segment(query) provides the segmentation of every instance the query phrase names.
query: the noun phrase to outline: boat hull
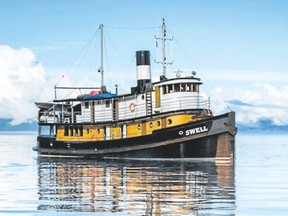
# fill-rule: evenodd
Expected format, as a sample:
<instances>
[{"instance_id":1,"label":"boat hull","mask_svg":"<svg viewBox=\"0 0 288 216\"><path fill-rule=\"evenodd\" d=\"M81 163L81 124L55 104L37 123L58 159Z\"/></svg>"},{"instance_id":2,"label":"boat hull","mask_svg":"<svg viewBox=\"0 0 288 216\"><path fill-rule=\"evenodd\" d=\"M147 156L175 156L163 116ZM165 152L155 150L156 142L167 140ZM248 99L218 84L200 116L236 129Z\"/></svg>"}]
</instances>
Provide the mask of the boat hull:
<instances>
[{"instance_id":1,"label":"boat hull","mask_svg":"<svg viewBox=\"0 0 288 216\"><path fill-rule=\"evenodd\" d=\"M199 121L177 126L154 131L151 135L117 140L111 140L84 142L68 142L58 141L51 137L44 137L38 136L38 143L35 149L40 155L68 157L92 157L101 158L105 157L116 158L216 158L229 159L234 158L235 140L236 131L235 122L235 112L231 112L222 115L209 118Z\"/></svg>"}]
</instances>

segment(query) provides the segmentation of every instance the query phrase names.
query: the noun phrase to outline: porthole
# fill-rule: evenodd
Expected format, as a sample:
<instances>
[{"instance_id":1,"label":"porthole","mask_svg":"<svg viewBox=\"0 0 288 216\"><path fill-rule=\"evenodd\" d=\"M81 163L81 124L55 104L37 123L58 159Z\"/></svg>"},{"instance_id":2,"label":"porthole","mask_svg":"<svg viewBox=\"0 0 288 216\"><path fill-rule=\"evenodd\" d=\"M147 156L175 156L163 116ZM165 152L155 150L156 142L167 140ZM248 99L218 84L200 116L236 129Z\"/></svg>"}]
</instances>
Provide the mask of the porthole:
<instances>
[{"instance_id":1,"label":"porthole","mask_svg":"<svg viewBox=\"0 0 288 216\"><path fill-rule=\"evenodd\" d=\"M170 119L168 119L167 123L168 121L168 125L171 125L172 124L172 120Z\"/></svg>"},{"instance_id":2,"label":"porthole","mask_svg":"<svg viewBox=\"0 0 288 216\"><path fill-rule=\"evenodd\" d=\"M160 121L157 121L157 126L159 127L161 125Z\"/></svg>"},{"instance_id":3,"label":"porthole","mask_svg":"<svg viewBox=\"0 0 288 216\"><path fill-rule=\"evenodd\" d=\"M100 133L100 129L98 127L97 132L99 135Z\"/></svg>"},{"instance_id":4,"label":"porthole","mask_svg":"<svg viewBox=\"0 0 288 216\"><path fill-rule=\"evenodd\" d=\"M151 123L149 125L151 129L153 126L153 122L149 122Z\"/></svg>"},{"instance_id":5,"label":"porthole","mask_svg":"<svg viewBox=\"0 0 288 216\"><path fill-rule=\"evenodd\" d=\"M142 129L141 128L141 125L139 123L138 125L138 130Z\"/></svg>"}]
</instances>

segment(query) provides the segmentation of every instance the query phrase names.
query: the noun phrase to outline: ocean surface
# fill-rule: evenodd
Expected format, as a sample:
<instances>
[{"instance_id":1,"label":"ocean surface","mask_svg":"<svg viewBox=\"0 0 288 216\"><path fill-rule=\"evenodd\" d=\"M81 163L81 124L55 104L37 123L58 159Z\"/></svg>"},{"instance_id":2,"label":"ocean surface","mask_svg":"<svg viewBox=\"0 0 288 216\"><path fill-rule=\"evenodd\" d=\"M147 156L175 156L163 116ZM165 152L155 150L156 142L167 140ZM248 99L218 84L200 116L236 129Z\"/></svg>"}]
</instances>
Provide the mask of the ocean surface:
<instances>
[{"instance_id":1,"label":"ocean surface","mask_svg":"<svg viewBox=\"0 0 288 216\"><path fill-rule=\"evenodd\" d=\"M106 216L117 215L288 215L288 135L283 133L272 133L266 131L246 134L239 132L236 143L236 159L234 163L224 163L212 161L190 161L186 162L174 161L126 161L108 160L104 161L43 158L38 158L36 153L31 150L36 143L36 133L26 132L0 132L0 215L25 215L30 216L41 215L102 215Z\"/></svg>"}]
</instances>

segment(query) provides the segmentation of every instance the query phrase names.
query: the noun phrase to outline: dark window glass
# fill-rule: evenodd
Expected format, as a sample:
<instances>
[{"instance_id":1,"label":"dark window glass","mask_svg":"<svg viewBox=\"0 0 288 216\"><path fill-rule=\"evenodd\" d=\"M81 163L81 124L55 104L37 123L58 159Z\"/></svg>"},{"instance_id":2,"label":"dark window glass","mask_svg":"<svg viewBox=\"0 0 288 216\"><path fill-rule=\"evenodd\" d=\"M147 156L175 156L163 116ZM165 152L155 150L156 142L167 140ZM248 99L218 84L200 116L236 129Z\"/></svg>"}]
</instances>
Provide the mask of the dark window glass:
<instances>
[{"instance_id":1,"label":"dark window glass","mask_svg":"<svg viewBox=\"0 0 288 216\"><path fill-rule=\"evenodd\" d=\"M69 135L69 131L68 126L65 126L64 129L64 136L68 136Z\"/></svg>"},{"instance_id":2,"label":"dark window glass","mask_svg":"<svg viewBox=\"0 0 288 216\"><path fill-rule=\"evenodd\" d=\"M85 102L85 109L88 109L89 107L89 102Z\"/></svg>"}]
</instances>

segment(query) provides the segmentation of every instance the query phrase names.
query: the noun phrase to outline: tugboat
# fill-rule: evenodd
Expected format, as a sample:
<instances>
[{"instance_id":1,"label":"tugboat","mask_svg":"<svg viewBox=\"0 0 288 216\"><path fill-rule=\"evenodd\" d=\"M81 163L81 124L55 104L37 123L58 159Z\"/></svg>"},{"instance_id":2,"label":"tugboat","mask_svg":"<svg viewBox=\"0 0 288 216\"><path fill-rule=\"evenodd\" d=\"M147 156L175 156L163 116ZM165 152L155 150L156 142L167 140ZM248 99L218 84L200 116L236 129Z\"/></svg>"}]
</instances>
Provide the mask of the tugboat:
<instances>
[{"instance_id":1,"label":"tugboat","mask_svg":"<svg viewBox=\"0 0 288 216\"><path fill-rule=\"evenodd\" d=\"M235 141L237 130L235 126L235 112L230 112L215 116L210 108L210 100L201 96L200 91L201 81L193 71L191 76L183 76L178 72L174 78L166 78L166 68L168 64L165 53L166 29L165 21L163 18L162 29L162 66L163 72L158 82L151 82L150 51L146 50L136 51L137 87L131 87L130 94L124 94L112 93L105 88L103 81L103 45L101 45L101 65L99 71L101 75L101 84L100 88L86 87L75 87L70 89L79 89L83 92L89 90L90 94L85 94L69 99L56 99L56 90L69 87L55 87L55 99L50 103L43 103L35 102L38 108L38 124L39 128L37 140L37 146L33 148L40 156L61 157L135 159L139 158L146 159L158 158L162 159L197 158L204 158L229 160L234 159ZM103 42L103 25L100 24L101 42Z\"/></svg>"}]
</instances>

